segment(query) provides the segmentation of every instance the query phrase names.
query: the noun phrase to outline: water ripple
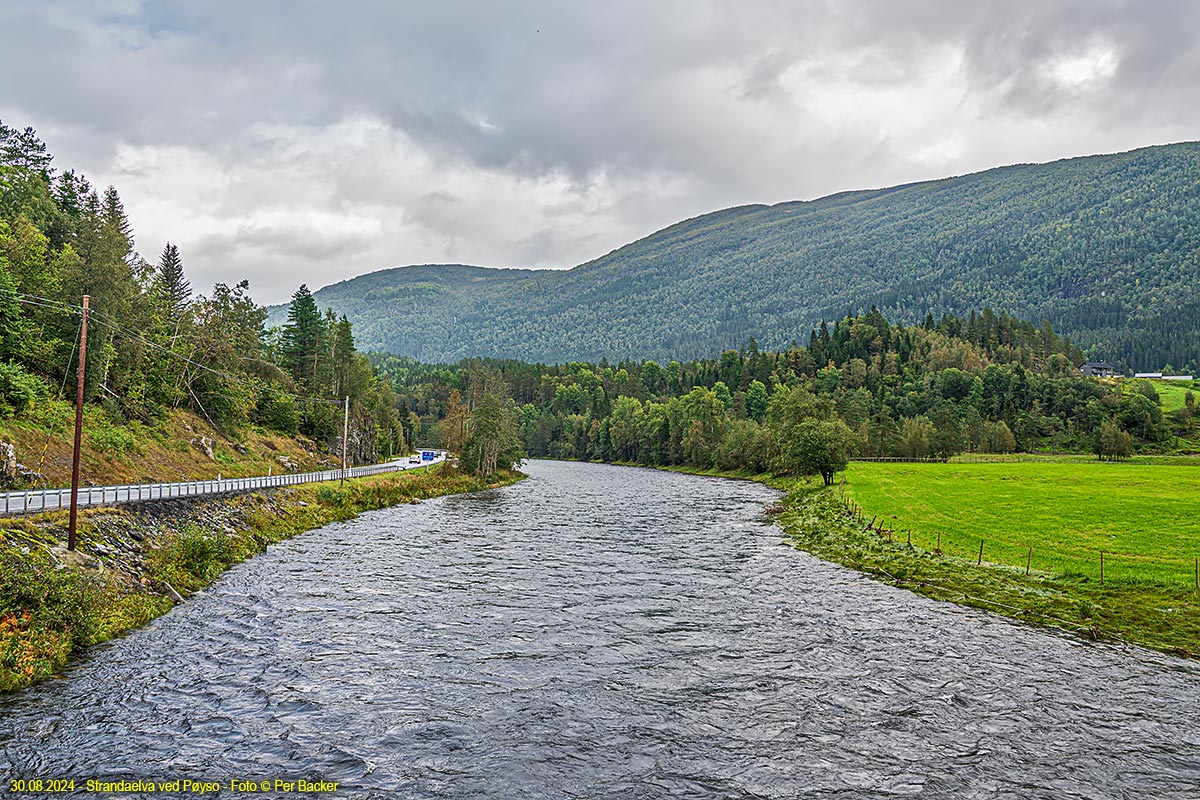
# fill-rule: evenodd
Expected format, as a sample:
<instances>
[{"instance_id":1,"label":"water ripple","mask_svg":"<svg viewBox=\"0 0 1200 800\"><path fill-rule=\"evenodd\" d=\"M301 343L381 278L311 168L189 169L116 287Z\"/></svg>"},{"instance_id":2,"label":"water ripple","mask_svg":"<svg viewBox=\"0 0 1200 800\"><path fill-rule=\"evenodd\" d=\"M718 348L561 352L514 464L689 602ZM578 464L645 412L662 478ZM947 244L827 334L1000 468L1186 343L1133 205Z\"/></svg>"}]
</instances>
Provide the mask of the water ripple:
<instances>
[{"instance_id":1,"label":"water ripple","mask_svg":"<svg viewBox=\"0 0 1200 800\"><path fill-rule=\"evenodd\" d=\"M10 775L162 779L321 778L340 781L338 796L372 798L1097 798L1200 797L1200 675L1193 664L1132 649L1096 646L886 587L788 548L760 512L774 495L761 486L626 468L534 461L529 481L501 491L444 498L372 513L290 540L232 571L208 591L141 631L93 650L61 679L0 700L0 765Z\"/></svg>"}]
</instances>

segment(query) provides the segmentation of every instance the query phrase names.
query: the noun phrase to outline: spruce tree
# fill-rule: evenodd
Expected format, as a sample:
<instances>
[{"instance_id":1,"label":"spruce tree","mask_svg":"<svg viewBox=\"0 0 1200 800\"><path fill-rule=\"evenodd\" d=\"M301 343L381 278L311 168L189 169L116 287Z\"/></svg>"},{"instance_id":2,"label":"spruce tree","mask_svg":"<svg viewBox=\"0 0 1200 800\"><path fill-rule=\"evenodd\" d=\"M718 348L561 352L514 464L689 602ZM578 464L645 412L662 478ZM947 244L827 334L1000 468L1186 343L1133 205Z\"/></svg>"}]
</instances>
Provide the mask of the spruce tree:
<instances>
[{"instance_id":1,"label":"spruce tree","mask_svg":"<svg viewBox=\"0 0 1200 800\"><path fill-rule=\"evenodd\" d=\"M101 216L106 226L125 243L125 249L122 258L128 260L133 252L133 230L116 187L110 185L106 189L103 196Z\"/></svg>"},{"instance_id":2,"label":"spruce tree","mask_svg":"<svg viewBox=\"0 0 1200 800\"><path fill-rule=\"evenodd\" d=\"M287 322L283 328L283 352L284 364L295 379L311 384L316 379L317 359L318 351L322 337L324 321L312 294L306 285L301 285L294 294L289 308Z\"/></svg>"},{"instance_id":3,"label":"spruce tree","mask_svg":"<svg viewBox=\"0 0 1200 800\"><path fill-rule=\"evenodd\" d=\"M186 278L177 246L169 242L165 246L156 269L156 282L165 310L171 318L179 317L188 306L191 294L190 283Z\"/></svg>"}]
</instances>

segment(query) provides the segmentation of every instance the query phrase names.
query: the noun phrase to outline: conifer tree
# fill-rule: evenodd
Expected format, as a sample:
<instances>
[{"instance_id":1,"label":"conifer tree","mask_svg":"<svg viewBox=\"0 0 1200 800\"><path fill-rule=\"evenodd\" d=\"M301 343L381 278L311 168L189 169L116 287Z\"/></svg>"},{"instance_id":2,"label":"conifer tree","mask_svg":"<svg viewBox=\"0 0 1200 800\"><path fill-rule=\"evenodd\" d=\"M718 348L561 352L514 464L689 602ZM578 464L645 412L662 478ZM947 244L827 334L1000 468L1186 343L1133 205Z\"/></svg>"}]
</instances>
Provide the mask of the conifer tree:
<instances>
[{"instance_id":1,"label":"conifer tree","mask_svg":"<svg viewBox=\"0 0 1200 800\"><path fill-rule=\"evenodd\" d=\"M104 223L112 233L115 240L124 244L124 251L121 255L122 259L132 265L133 259L135 255L133 251L133 230L116 187L111 185L105 189L102 202L101 215Z\"/></svg>"},{"instance_id":2,"label":"conifer tree","mask_svg":"<svg viewBox=\"0 0 1200 800\"><path fill-rule=\"evenodd\" d=\"M177 246L169 242L165 246L156 269L156 285L162 299L164 309L171 318L178 318L188 306L191 294L190 282L186 278Z\"/></svg>"},{"instance_id":3,"label":"conifer tree","mask_svg":"<svg viewBox=\"0 0 1200 800\"><path fill-rule=\"evenodd\" d=\"M283 328L283 340L282 345L284 365L296 380L312 384L316 377L319 347L322 338L324 322L313 295L306 285L301 285L294 294L288 312L287 322Z\"/></svg>"}]
</instances>

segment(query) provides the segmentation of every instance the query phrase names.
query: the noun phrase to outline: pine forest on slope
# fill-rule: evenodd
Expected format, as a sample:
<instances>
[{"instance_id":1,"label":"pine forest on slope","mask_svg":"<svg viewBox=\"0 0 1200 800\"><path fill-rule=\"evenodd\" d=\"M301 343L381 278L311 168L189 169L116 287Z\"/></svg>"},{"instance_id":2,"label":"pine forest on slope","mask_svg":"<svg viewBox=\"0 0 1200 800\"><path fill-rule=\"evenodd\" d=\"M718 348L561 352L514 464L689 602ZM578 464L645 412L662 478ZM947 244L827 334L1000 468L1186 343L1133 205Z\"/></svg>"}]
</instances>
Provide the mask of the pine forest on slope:
<instances>
[{"instance_id":1,"label":"pine forest on slope","mask_svg":"<svg viewBox=\"0 0 1200 800\"><path fill-rule=\"evenodd\" d=\"M571 270L496 270L458 265L426 265L383 270L326 287L315 293L318 304L349 316L361 346L434 362L473 356L507 357L550 362L627 358L682 359L712 355L756 337L764 347L780 347L804 338L815 325L874 305L891 318L911 324L947 312L963 315L986 307L1034 321L1047 320L1091 356L1136 369L1200 366L1200 288L1196 275L1200 242L1200 143L1186 143L1038 164L1009 166L969 175L878 190L847 192L812 201L737 207L686 220Z\"/></svg>"}]
</instances>

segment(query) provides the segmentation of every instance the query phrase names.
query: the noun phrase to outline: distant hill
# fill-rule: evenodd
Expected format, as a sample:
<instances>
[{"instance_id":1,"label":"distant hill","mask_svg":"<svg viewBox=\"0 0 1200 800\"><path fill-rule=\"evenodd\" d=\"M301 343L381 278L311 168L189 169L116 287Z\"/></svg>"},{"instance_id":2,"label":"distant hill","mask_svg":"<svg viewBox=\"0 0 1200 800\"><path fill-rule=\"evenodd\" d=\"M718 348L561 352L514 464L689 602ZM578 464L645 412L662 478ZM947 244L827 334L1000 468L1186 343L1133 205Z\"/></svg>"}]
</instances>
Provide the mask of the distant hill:
<instances>
[{"instance_id":1,"label":"distant hill","mask_svg":"<svg viewBox=\"0 0 1200 800\"><path fill-rule=\"evenodd\" d=\"M987 307L1037 322L1047 320L1092 355L1135 368L1200 367L1200 143L1185 143L1034 165L1016 165L958 177L875 190L848 192L811 201L737 207L686 220L568 271L492 270L458 265L406 267L381 271L320 289L317 300L352 319L361 349L380 349L429 361L452 361L472 354L546 361L632 357L662 359L709 356L755 337L763 347L785 346L792 338L803 341L818 322L875 305L891 320L910 323L946 311L964 314Z\"/></svg>"}]
</instances>

